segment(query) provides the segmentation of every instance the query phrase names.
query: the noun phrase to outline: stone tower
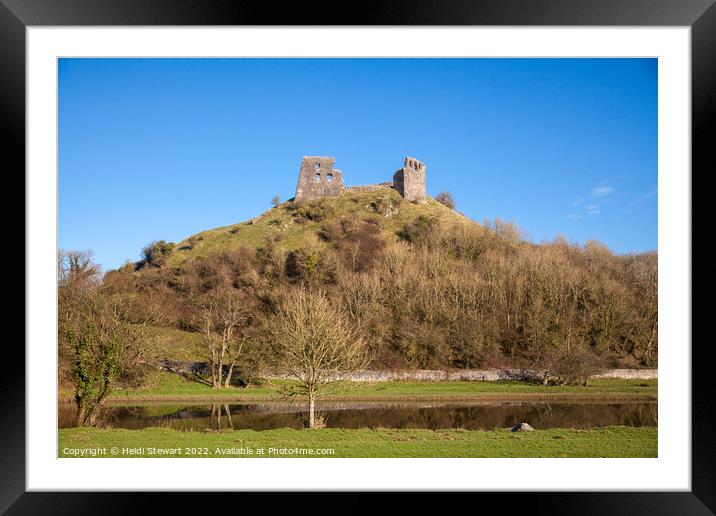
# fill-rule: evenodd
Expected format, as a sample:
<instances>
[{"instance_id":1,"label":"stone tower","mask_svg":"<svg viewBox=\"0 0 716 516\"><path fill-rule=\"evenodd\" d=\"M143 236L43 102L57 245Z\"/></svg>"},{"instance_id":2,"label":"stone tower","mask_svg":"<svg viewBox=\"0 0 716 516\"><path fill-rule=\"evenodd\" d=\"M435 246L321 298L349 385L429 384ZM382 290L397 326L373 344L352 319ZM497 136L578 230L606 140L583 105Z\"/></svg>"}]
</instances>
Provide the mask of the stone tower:
<instances>
[{"instance_id":1,"label":"stone tower","mask_svg":"<svg viewBox=\"0 0 716 516\"><path fill-rule=\"evenodd\" d=\"M396 172L393 177L394 185L395 189L406 199L412 201L416 201L423 200L426 196L426 167L424 163L412 157L406 157L404 163L404 167Z\"/></svg>"},{"instance_id":2,"label":"stone tower","mask_svg":"<svg viewBox=\"0 0 716 516\"><path fill-rule=\"evenodd\" d=\"M344 187L342 175L342 171L332 168L336 158L324 156L304 156L302 162L295 196L295 200L298 201L324 197L334 197L340 195Z\"/></svg>"}]
</instances>

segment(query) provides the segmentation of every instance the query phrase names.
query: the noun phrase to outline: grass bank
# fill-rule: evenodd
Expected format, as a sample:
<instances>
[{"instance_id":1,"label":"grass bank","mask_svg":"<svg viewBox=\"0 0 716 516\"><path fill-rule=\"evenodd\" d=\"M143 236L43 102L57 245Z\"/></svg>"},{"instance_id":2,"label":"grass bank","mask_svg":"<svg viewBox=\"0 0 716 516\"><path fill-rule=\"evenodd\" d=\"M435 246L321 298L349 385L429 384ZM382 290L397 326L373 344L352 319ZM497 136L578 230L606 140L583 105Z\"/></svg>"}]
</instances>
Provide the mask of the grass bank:
<instances>
[{"instance_id":1,"label":"grass bank","mask_svg":"<svg viewBox=\"0 0 716 516\"><path fill-rule=\"evenodd\" d=\"M307 220L299 224L294 217L295 203L285 202L267 211L249 221L242 222L201 232L178 243L166 260L166 267L177 267L188 259L206 255L215 250L237 249L242 246L259 247L265 245L266 239L269 235L280 235L279 246L286 250L293 250L301 247L316 237L322 222ZM373 206L378 200L397 208L391 217L382 219L382 235L389 241L397 240L397 231L420 215L436 218L444 222L462 224L470 222L468 218L428 197L423 204L404 202L401 196L393 187L383 186L373 190L346 190L339 197L327 198L308 203L322 206L331 219L338 220L342 217L356 214L362 217L380 215Z\"/></svg>"},{"instance_id":2,"label":"grass bank","mask_svg":"<svg viewBox=\"0 0 716 516\"><path fill-rule=\"evenodd\" d=\"M658 380L635 380L602 379L589 381L587 386L546 386L517 381L461 381L439 382L405 381L375 382L337 382L329 385L325 388L323 399L338 401L507 401L515 400L578 401L649 401L657 399ZM216 390L210 387L167 372L156 372L151 377L147 387L131 390L116 390L110 398L113 403L136 402L152 402L231 401L239 402L274 401L280 398L281 389L291 382L277 380L269 381L257 386ZM72 401L72 391L62 390L59 397L64 401Z\"/></svg>"},{"instance_id":3,"label":"grass bank","mask_svg":"<svg viewBox=\"0 0 716 516\"><path fill-rule=\"evenodd\" d=\"M283 429L260 431L247 430L203 432L181 432L173 429L153 428L138 430L74 428L59 430L58 457L77 457L84 449L86 457L152 457L388 457L652 457L657 457L658 450L657 427L607 427L590 430L553 429L514 433L505 430L483 431L451 430L361 429L335 429L303 430Z\"/></svg>"}]
</instances>

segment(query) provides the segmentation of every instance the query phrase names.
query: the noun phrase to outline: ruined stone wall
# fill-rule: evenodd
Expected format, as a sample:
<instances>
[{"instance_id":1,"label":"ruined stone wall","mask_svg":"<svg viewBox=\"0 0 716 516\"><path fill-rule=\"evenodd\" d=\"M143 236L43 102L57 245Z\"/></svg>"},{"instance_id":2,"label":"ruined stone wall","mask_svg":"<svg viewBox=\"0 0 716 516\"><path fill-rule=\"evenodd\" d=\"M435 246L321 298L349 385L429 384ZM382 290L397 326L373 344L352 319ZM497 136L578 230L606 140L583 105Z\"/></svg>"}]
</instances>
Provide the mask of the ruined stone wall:
<instances>
[{"instance_id":1,"label":"ruined stone wall","mask_svg":"<svg viewBox=\"0 0 716 516\"><path fill-rule=\"evenodd\" d=\"M333 168L336 158L324 156L304 156L302 162L296 191L295 200L298 201L324 197L334 197L340 195L344 187L343 179L341 171Z\"/></svg>"},{"instance_id":2,"label":"ruined stone wall","mask_svg":"<svg viewBox=\"0 0 716 516\"><path fill-rule=\"evenodd\" d=\"M353 186L349 186L345 187L345 191L354 193L361 192L378 191L388 189L392 189L394 186L392 182L384 182L382 183L365 185Z\"/></svg>"},{"instance_id":3,"label":"ruined stone wall","mask_svg":"<svg viewBox=\"0 0 716 516\"><path fill-rule=\"evenodd\" d=\"M396 172L393 177L395 189L407 200L414 201L423 200L426 196L426 167L424 163L412 157L406 157L404 163L404 167Z\"/></svg>"}]
</instances>

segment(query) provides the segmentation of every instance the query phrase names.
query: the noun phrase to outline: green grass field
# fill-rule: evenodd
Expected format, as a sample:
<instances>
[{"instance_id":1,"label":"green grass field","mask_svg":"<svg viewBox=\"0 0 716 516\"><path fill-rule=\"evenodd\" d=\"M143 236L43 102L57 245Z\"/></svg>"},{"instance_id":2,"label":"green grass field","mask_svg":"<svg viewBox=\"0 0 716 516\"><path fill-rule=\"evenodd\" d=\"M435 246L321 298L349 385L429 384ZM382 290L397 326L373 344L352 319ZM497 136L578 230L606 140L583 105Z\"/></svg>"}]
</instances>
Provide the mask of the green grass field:
<instances>
[{"instance_id":1,"label":"green grass field","mask_svg":"<svg viewBox=\"0 0 716 516\"><path fill-rule=\"evenodd\" d=\"M278 429L258 432L251 430L200 432L182 432L171 429L151 428L140 430L74 428L59 430L58 457L77 457L84 449L85 457L154 457L430 457L657 457L658 451L657 427L607 427L590 430L554 429L514 433L507 430L481 431L449 430L363 429L331 429L309 430ZM300 452L296 449L314 452Z\"/></svg>"},{"instance_id":2,"label":"green grass field","mask_svg":"<svg viewBox=\"0 0 716 516\"><path fill-rule=\"evenodd\" d=\"M419 401L504 400L593 400L597 401L612 400L648 401L657 399L658 380L624 380L610 379L606 380L590 380L587 386L547 386L516 381L460 381L438 382L404 381L376 382L338 382L328 385L323 392L323 398L329 400ZM111 402L144 401L238 401L273 401L280 398L281 388L290 382L281 380L268 381L258 386L215 390L210 387L167 372L156 372L151 376L147 387L133 390L116 390L110 398ZM65 389L60 392L60 399L67 401L72 399L72 392Z\"/></svg>"}]
</instances>

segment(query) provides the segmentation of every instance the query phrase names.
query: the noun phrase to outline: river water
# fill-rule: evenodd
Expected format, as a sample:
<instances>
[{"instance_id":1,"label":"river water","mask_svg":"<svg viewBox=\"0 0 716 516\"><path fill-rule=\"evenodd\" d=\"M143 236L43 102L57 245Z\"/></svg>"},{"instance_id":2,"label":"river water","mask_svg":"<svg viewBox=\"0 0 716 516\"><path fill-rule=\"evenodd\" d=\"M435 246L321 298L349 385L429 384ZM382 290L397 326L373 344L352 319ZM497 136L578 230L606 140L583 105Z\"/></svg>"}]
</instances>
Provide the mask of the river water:
<instances>
[{"instance_id":1,"label":"river water","mask_svg":"<svg viewBox=\"0 0 716 516\"><path fill-rule=\"evenodd\" d=\"M328 428L387 428L488 430L513 426L519 422L527 422L536 429L557 428L586 429L607 426L657 426L657 402L462 402L411 403L370 402L319 402L316 407ZM104 419L108 425L116 428L137 429L149 427L164 427L182 430L200 430L225 428L263 430L279 428L304 428L307 421L306 405L301 403L265 402L234 404L170 404L158 403L107 407ZM61 428L74 426L75 406L70 403L59 403L58 423Z\"/></svg>"}]
</instances>

